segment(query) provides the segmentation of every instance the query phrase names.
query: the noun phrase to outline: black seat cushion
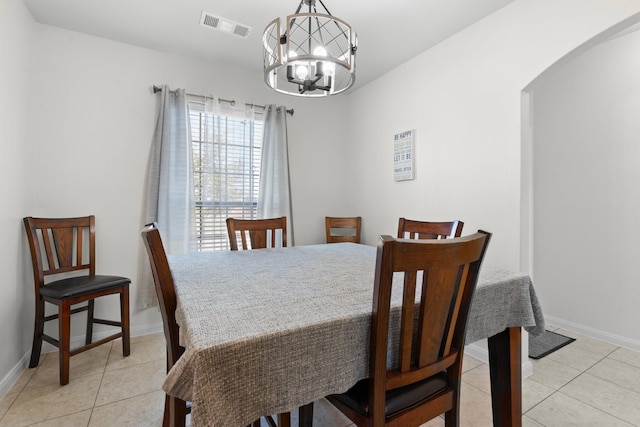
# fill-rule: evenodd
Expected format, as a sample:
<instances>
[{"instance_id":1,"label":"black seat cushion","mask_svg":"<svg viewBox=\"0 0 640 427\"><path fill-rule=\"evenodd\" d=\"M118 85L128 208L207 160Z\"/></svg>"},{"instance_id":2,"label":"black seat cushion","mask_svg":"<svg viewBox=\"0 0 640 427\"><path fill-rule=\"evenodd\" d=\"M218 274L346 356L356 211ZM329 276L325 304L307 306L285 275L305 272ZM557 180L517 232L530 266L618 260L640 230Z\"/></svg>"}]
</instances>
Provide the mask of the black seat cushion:
<instances>
[{"instance_id":1,"label":"black seat cushion","mask_svg":"<svg viewBox=\"0 0 640 427\"><path fill-rule=\"evenodd\" d=\"M400 388L388 391L386 395L385 414L386 418L392 417L398 413L413 407L448 388L447 374L443 372L422 381ZM368 417L369 407L369 380L365 379L360 381L345 393L330 396L352 409L364 417Z\"/></svg>"},{"instance_id":2,"label":"black seat cushion","mask_svg":"<svg viewBox=\"0 0 640 427\"><path fill-rule=\"evenodd\" d=\"M102 290L118 287L130 283L130 279L119 276L95 275L91 276L80 276L58 280L50 283L39 289L42 296L60 300L87 294Z\"/></svg>"}]
</instances>

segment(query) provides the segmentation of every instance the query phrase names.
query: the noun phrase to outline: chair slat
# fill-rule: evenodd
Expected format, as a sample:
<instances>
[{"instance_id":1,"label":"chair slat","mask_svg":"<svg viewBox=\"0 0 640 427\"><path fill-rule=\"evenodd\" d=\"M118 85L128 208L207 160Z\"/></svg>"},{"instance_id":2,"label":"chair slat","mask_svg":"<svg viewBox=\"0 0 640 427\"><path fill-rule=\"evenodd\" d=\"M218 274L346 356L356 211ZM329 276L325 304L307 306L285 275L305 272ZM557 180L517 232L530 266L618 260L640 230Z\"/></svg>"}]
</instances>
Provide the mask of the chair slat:
<instances>
[{"instance_id":1,"label":"chair slat","mask_svg":"<svg viewBox=\"0 0 640 427\"><path fill-rule=\"evenodd\" d=\"M76 233L76 264L78 265L82 265L84 264L83 253L83 248L84 232L83 228L79 228ZM92 274L94 273L89 273Z\"/></svg>"},{"instance_id":2,"label":"chair slat","mask_svg":"<svg viewBox=\"0 0 640 427\"><path fill-rule=\"evenodd\" d=\"M47 269L45 270L43 265L43 271L55 271L57 267L57 263L54 257L53 247L49 233L49 229L45 228L41 229L41 233L43 241L44 249L47 260Z\"/></svg>"},{"instance_id":3,"label":"chair slat","mask_svg":"<svg viewBox=\"0 0 640 427\"><path fill-rule=\"evenodd\" d=\"M402 372L408 372L411 368L411 360L412 354L415 317L414 318L416 291L417 271L410 271L405 273L404 278L403 301L403 309L401 313L401 324L398 356L399 364L398 369Z\"/></svg>"},{"instance_id":4,"label":"chair slat","mask_svg":"<svg viewBox=\"0 0 640 427\"><path fill-rule=\"evenodd\" d=\"M73 250L74 236L74 228L53 228L51 230L59 267L64 268L72 267L74 264L74 254Z\"/></svg>"},{"instance_id":5,"label":"chair slat","mask_svg":"<svg viewBox=\"0 0 640 427\"><path fill-rule=\"evenodd\" d=\"M450 269L439 268L428 271L428 282L426 290L421 299L421 312L419 328L418 349L418 366L424 366L437 360L441 354L443 335L446 329L453 292L451 288L451 273Z\"/></svg>"},{"instance_id":6,"label":"chair slat","mask_svg":"<svg viewBox=\"0 0 640 427\"><path fill-rule=\"evenodd\" d=\"M246 232L241 230L240 232L241 236L242 246L243 249L248 249L248 246L246 236Z\"/></svg>"},{"instance_id":7,"label":"chair slat","mask_svg":"<svg viewBox=\"0 0 640 427\"><path fill-rule=\"evenodd\" d=\"M250 230L249 232L251 243L251 249L261 249L267 247L267 229L263 230ZM275 243L271 242L271 247L275 247ZM244 246L244 241L243 243L243 249L248 249L248 247Z\"/></svg>"},{"instance_id":8,"label":"chair slat","mask_svg":"<svg viewBox=\"0 0 640 427\"><path fill-rule=\"evenodd\" d=\"M452 305L447 322L447 329L444 336L442 354L446 354L450 352L454 338L456 328L463 299L463 284L466 283L469 270L469 265L464 265L460 267L459 278L456 280L454 292L454 300L452 300Z\"/></svg>"}]
</instances>

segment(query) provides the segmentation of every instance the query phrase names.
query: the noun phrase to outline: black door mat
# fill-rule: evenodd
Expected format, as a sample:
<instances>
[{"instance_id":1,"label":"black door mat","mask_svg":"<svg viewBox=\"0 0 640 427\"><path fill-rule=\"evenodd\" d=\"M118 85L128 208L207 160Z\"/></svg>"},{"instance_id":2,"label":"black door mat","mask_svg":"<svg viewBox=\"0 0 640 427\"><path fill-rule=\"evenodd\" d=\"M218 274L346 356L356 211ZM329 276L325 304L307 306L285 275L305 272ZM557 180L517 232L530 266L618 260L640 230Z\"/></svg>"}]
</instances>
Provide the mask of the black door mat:
<instances>
[{"instance_id":1,"label":"black door mat","mask_svg":"<svg viewBox=\"0 0 640 427\"><path fill-rule=\"evenodd\" d=\"M575 340L575 339L553 332L545 330L543 333L537 336L529 335L529 357L535 359L540 359L569 344Z\"/></svg>"}]
</instances>

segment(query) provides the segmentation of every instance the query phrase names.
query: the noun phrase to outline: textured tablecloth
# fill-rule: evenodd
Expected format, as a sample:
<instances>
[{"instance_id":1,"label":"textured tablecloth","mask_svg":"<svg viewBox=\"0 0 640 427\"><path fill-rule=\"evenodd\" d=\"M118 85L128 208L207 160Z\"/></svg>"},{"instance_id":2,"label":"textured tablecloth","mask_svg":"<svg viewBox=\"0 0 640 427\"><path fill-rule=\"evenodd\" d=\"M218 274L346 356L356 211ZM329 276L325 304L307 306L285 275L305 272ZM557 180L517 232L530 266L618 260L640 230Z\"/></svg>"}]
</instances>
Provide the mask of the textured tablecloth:
<instances>
[{"instance_id":1,"label":"textured tablecloth","mask_svg":"<svg viewBox=\"0 0 640 427\"><path fill-rule=\"evenodd\" d=\"M180 336L186 351L169 373L163 387L167 393L192 402L192 426L243 427L263 415L289 411L333 393L344 392L368 373L368 348L376 251L375 247L345 243L262 250L213 252L169 256L169 262L174 278L178 303L176 315L180 328ZM544 329L543 316L529 275L482 269L472 306L466 337L468 343L494 335L511 326L521 326L536 335ZM394 291L394 301L401 301L400 294Z\"/></svg>"}]
</instances>

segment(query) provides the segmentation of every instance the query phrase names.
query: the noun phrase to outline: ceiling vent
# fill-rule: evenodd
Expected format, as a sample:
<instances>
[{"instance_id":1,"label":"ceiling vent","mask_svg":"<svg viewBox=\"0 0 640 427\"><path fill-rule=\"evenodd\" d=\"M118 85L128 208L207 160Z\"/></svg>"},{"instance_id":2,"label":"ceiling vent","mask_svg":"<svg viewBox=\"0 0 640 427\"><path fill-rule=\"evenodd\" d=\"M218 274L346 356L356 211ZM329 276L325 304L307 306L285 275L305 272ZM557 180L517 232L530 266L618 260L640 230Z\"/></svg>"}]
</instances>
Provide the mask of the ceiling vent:
<instances>
[{"instance_id":1,"label":"ceiling vent","mask_svg":"<svg viewBox=\"0 0 640 427\"><path fill-rule=\"evenodd\" d=\"M200 25L207 28L216 30L244 38L248 38L251 31L251 27L220 16L215 15L205 11L203 11L200 20Z\"/></svg>"}]
</instances>

